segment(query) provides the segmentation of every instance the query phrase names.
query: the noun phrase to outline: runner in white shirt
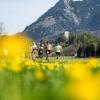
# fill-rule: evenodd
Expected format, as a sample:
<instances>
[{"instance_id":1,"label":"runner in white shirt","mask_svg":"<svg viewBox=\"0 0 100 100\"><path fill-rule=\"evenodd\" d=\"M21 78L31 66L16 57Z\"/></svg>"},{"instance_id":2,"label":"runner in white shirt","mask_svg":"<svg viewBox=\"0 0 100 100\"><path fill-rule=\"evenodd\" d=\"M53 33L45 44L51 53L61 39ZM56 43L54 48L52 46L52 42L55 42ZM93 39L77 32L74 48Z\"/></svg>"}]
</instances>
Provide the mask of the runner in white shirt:
<instances>
[{"instance_id":1,"label":"runner in white shirt","mask_svg":"<svg viewBox=\"0 0 100 100\"><path fill-rule=\"evenodd\" d=\"M52 48L52 46L48 41L45 46L46 59L47 60L49 61L49 55L51 54Z\"/></svg>"},{"instance_id":2,"label":"runner in white shirt","mask_svg":"<svg viewBox=\"0 0 100 100\"><path fill-rule=\"evenodd\" d=\"M58 43L55 49L56 49L56 54L58 60L61 54L62 48L63 47L59 44L61 43Z\"/></svg>"},{"instance_id":3,"label":"runner in white shirt","mask_svg":"<svg viewBox=\"0 0 100 100\"><path fill-rule=\"evenodd\" d=\"M33 42L33 44L31 46L31 59L35 61L36 57L36 53L38 48L35 42Z\"/></svg>"}]
</instances>

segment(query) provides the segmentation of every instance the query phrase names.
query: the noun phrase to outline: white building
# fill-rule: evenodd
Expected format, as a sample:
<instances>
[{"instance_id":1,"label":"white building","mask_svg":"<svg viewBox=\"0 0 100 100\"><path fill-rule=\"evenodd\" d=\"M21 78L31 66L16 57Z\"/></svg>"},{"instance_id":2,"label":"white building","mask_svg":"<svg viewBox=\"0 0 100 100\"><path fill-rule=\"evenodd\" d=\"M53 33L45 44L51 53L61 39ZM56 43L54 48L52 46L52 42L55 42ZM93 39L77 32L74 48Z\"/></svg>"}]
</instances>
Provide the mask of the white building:
<instances>
[{"instance_id":1,"label":"white building","mask_svg":"<svg viewBox=\"0 0 100 100\"><path fill-rule=\"evenodd\" d=\"M69 39L69 31L66 31L62 33L62 35L65 41L68 41Z\"/></svg>"}]
</instances>

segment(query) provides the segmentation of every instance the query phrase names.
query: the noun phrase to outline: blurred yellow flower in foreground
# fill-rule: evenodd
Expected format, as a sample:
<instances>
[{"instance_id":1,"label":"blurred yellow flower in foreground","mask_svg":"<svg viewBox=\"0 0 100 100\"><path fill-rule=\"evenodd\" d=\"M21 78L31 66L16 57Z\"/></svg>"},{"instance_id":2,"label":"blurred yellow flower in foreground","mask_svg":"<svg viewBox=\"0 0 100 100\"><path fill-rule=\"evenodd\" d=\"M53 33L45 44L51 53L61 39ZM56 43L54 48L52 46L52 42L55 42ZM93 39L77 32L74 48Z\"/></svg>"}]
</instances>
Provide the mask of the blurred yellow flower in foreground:
<instances>
[{"instance_id":1,"label":"blurred yellow flower in foreground","mask_svg":"<svg viewBox=\"0 0 100 100\"><path fill-rule=\"evenodd\" d=\"M6 64L5 60L0 60L0 71L2 71L5 67L6 69L7 64Z\"/></svg>"},{"instance_id":2,"label":"blurred yellow flower in foreground","mask_svg":"<svg viewBox=\"0 0 100 100\"><path fill-rule=\"evenodd\" d=\"M96 68L98 60L95 58L90 58L89 60L88 58L87 65L87 66Z\"/></svg>"},{"instance_id":3,"label":"blurred yellow flower in foreground","mask_svg":"<svg viewBox=\"0 0 100 100\"><path fill-rule=\"evenodd\" d=\"M100 92L100 88L99 84L97 80L89 79L91 80L85 80L74 82L70 84L69 89L70 95L72 95L75 100L100 100L100 95L99 97Z\"/></svg>"},{"instance_id":4,"label":"blurred yellow flower in foreground","mask_svg":"<svg viewBox=\"0 0 100 100\"><path fill-rule=\"evenodd\" d=\"M89 71L85 68L85 64L81 64L75 63L74 64L70 64L67 66L66 64L66 67L69 67L65 69L65 72L67 72L71 78L78 79L78 80L82 80L82 79L90 77L90 75Z\"/></svg>"},{"instance_id":5,"label":"blurred yellow flower in foreground","mask_svg":"<svg viewBox=\"0 0 100 100\"><path fill-rule=\"evenodd\" d=\"M35 77L36 79L42 81L43 79L44 81L46 77L43 71L41 70L36 70L35 73Z\"/></svg>"},{"instance_id":6,"label":"blurred yellow flower in foreground","mask_svg":"<svg viewBox=\"0 0 100 100\"><path fill-rule=\"evenodd\" d=\"M13 64L11 68L10 69L15 72L20 72L22 70L20 66L16 64Z\"/></svg>"},{"instance_id":7,"label":"blurred yellow flower in foreground","mask_svg":"<svg viewBox=\"0 0 100 100\"><path fill-rule=\"evenodd\" d=\"M55 66L53 63L47 63L46 65L48 70L54 70Z\"/></svg>"},{"instance_id":8,"label":"blurred yellow flower in foreground","mask_svg":"<svg viewBox=\"0 0 100 100\"><path fill-rule=\"evenodd\" d=\"M15 72L18 72L22 70L22 66L21 68L20 63L21 62L19 57L17 57L11 61L10 64L10 68L8 68Z\"/></svg>"}]
</instances>

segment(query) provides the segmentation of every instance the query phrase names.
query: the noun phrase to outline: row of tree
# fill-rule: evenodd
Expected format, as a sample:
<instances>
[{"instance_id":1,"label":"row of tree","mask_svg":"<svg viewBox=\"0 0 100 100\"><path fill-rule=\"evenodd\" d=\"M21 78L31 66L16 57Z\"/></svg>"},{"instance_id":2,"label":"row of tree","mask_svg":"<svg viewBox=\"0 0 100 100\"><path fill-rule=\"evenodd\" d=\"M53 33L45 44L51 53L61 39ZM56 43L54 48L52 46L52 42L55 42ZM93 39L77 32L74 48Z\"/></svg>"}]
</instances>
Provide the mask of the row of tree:
<instances>
[{"instance_id":1,"label":"row of tree","mask_svg":"<svg viewBox=\"0 0 100 100\"><path fill-rule=\"evenodd\" d=\"M58 37L56 41L60 42L64 42L62 43L66 42L67 43L67 47L65 44L64 54L66 55L70 55L68 56L72 55L77 54L78 57L91 57L96 56L96 57L100 56L100 36L97 35L89 32L84 32L86 33L77 33L73 34L75 33L71 34L70 32L69 39L68 40L64 40L63 37L59 36Z\"/></svg>"}]
</instances>

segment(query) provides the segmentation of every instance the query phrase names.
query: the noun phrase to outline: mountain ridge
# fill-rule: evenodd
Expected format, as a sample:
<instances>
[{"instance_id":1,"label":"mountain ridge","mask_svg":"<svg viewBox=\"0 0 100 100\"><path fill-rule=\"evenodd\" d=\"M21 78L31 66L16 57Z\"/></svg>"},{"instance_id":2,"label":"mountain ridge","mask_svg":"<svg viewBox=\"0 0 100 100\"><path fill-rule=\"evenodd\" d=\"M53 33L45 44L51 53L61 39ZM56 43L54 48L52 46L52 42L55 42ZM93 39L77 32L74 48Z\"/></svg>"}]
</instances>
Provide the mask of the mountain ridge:
<instances>
[{"instance_id":1,"label":"mountain ridge","mask_svg":"<svg viewBox=\"0 0 100 100\"><path fill-rule=\"evenodd\" d=\"M81 1L65 0L59 0L55 5L55 6L51 8L37 20L37 21L26 27L24 31L28 36L36 39L40 39L42 37L52 37L57 35L62 32L67 31L72 32L76 32L93 31L100 30L100 14L98 14L100 11L100 1L98 0L85 0Z\"/></svg>"}]
</instances>

